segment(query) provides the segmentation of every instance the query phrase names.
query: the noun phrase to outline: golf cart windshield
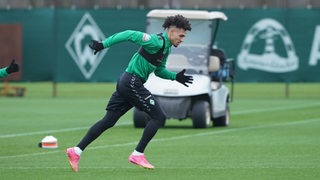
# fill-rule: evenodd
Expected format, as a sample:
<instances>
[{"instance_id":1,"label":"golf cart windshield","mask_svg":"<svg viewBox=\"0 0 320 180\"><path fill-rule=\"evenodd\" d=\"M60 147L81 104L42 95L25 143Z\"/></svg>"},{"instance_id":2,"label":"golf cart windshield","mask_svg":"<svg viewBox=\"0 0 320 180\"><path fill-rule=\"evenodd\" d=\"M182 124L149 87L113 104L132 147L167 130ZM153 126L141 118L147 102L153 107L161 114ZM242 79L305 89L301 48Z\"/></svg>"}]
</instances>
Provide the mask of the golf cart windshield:
<instances>
[{"instance_id":1,"label":"golf cart windshield","mask_svg":"<svg viewBox=\"0 0 320 180\"><path fill-rule=\"evenodd\" d=\"M172 71L178 72L182 69L186 69L190 73L208 73L208 59L211 42L212 21L208 20L188 20L191 24L192 29L190 32L188 31L183 43L182 43L176 48L172 45L172 51L168 58L167 64L167 68ZM147 33L153 34L157 34L162 29L163 19L155 18L148 18Z\"/></svg>"}]
</instances>

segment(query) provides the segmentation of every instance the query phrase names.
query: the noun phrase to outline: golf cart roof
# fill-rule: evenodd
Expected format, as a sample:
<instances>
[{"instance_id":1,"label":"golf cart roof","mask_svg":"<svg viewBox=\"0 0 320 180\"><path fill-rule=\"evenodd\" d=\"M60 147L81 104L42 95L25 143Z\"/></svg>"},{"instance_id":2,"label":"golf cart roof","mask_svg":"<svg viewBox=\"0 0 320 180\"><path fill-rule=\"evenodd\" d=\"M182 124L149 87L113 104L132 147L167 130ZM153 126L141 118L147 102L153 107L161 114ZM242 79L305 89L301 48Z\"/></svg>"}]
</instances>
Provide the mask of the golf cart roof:
<instances>
[{"instance_id":1,"label":"golf cart roof","mask_svg":"<svg viewBox=\"0 0 320 180\"><path fill-rule=\"evenodd\" d=\"M163 9L154 9L156 10L151 10L147 15L147 17L156 18L166 18L169 16L171 16L179 14L189 19L202 20L206 20L221 19L225 21L228 19L226 15L222 12L218 11L214 11L210 12L203 10L181 10Z\"/></svg>"}]
</instances>

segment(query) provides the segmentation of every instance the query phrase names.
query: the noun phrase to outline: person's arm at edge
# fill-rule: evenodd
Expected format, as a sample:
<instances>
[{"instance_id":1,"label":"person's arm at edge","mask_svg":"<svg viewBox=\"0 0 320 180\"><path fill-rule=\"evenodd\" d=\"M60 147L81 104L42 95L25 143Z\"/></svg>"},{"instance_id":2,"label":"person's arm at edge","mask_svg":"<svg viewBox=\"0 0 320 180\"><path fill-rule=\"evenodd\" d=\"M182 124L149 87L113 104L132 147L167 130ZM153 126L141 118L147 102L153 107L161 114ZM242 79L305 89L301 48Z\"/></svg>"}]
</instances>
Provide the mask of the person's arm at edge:
<instances>
[{"instance_id":1,"label":"person's arm at edge","mask_svg":"<svg viewBox=\"0 0 320 180\"><path fill-rule=\"evenodd\" d=\"M3 68L1 68L0 71L0 78L1 78L5 77L9 75L6 70L7 70L7 67Z\"/></svg>"}]
</instances>

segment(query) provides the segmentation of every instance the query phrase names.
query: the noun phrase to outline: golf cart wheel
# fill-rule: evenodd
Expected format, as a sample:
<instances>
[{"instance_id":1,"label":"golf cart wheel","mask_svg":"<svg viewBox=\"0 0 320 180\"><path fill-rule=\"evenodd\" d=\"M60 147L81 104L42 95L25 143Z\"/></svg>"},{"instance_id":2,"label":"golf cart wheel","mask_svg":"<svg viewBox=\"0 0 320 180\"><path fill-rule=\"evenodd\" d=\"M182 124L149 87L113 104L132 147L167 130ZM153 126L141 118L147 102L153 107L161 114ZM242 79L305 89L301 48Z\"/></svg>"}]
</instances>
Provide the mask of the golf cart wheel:
<instances>
[{"instance_id":1,"label":"golf cart wheel","mask_svg":"<svg viewBox=\"0 0 320 180\"><path fill-rule=\"evenodd\" d=\"M192 110L192 115L193 127L196 128L206 128L210 127L211 121L211 116L209 103L206 101L201 100L194 103Z\"/></svg>"},{"instance_id":2,"label":"golf cart wheel","mask_svg":"<svg viewBox=\"0 0 320 180\"><path fill-rule=\"evenodd\" d=\"M213 125L216 127L221 127L228 126L230 122L230 113L229 106L227 106L226 111L226 115L216 118L213 119Z\"/></svg>"},{"instance_id":3,"label":"golf cart wheel","mask_svg":"<svg viewBox=\"0 0 320 180\"><path fill-rule=\"evenodd\" d=\"M144 112L139 110L136 108L134 108L133 117L133 121L135 129L136 128L144 128L149 120L150 120L149 116Z\"/></svg>"}]
</instances>

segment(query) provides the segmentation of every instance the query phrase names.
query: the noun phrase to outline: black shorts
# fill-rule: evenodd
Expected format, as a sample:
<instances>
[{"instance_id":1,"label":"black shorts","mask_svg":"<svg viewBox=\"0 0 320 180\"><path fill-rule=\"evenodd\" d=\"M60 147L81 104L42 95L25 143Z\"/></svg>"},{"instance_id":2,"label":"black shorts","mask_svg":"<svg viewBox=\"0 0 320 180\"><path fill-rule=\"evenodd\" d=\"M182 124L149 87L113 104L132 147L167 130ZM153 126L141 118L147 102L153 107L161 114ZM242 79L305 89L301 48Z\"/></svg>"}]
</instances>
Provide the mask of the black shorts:
<instances>
[{"instance_id":1,"label":"black shorts","mask_svg":"<svg viewBox=\"0 0 320 180\"><path fill-rule=\"evenodd\" d=\"M165 116L157 100L144 86L144 82L141 78L136 75L125 72L122 74L117 83L116 90L111 97L106 109L106 110L110 110L119 112L123 114L130 110L133 106L149 114L151 118L157 119L157 116L161 117Z\"/></svg>"}]
</instances>

